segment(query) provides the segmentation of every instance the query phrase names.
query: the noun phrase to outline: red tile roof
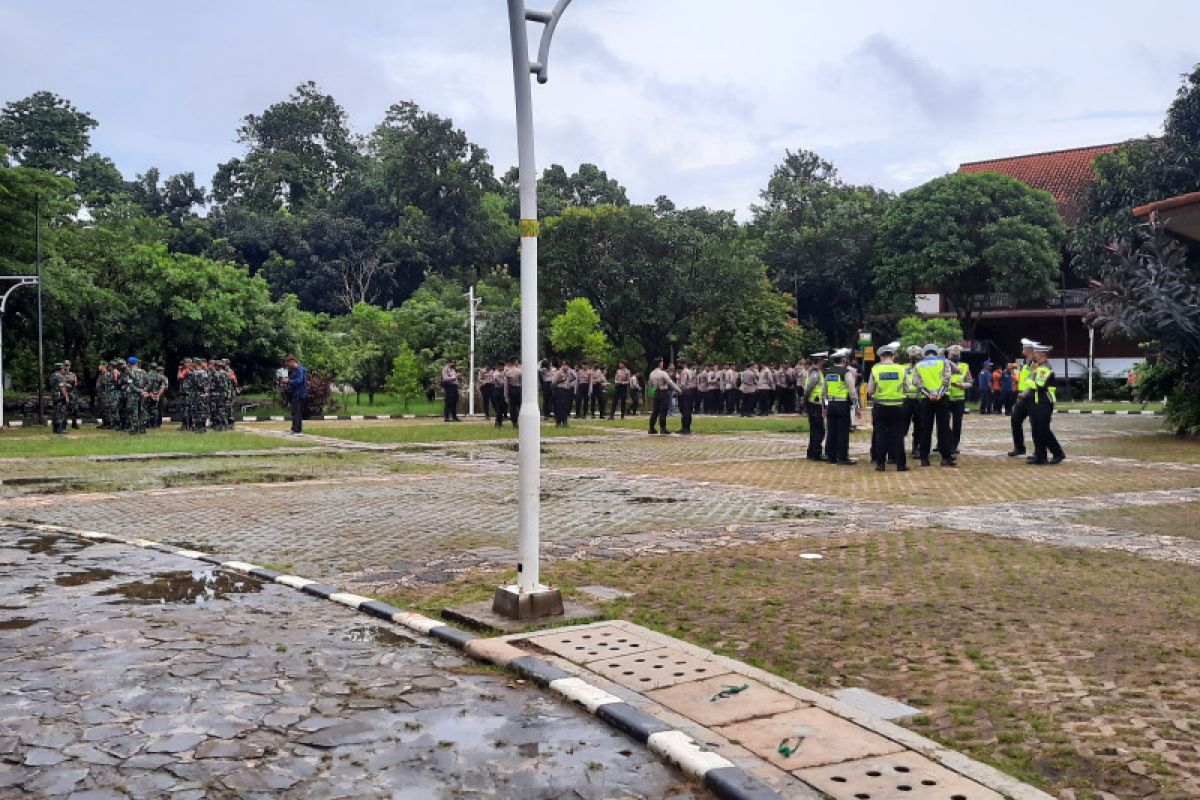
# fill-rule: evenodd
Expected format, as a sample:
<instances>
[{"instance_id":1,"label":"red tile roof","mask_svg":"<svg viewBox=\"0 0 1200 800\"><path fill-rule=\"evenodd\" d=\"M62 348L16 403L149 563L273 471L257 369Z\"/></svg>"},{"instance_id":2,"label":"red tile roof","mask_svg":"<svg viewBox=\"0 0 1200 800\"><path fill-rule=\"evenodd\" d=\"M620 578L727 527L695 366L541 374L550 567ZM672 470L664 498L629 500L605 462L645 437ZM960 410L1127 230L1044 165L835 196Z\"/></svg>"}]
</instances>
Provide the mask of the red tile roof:
<instances>
[{"instance_id":1,"label":"red tile roof","mask_svg":"<svg viewBox=\"0 0 1200 800\"><path fill-rule=\"evenodd\" d=\"M959 171L972 173L987 172L999 173L1021 181L1034 188L1048 191L1052 194L1067 225L1073 225L1078 219L1080 211L1075 202L1075 196L1081 188L1094 179L1092 164L1097 155L1109 152L1119 147L1120 143L1108 144L966 163L960 165Z\"/></svg>"}]
</instances>

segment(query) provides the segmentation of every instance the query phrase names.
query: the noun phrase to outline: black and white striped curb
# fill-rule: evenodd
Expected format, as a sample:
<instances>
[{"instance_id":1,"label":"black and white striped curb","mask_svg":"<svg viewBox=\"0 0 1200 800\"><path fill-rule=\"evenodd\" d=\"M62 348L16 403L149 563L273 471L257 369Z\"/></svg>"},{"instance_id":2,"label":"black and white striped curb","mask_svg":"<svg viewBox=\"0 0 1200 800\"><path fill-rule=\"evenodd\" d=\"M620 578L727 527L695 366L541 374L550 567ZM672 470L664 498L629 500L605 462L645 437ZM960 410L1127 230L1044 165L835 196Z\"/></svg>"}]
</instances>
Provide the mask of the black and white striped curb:
<instances>
[{"instance_id":1,"label":"black and white striped curb","mask_svg":"<svg viewBox=\"0 0 1200 800\"><path fill-rule=\"evenodd\" d=\"M149 549L212 564L217 567L290 587L312 596L334 602L365 614L398 625L453 646L474 659L508 669L520 677L575 704L650 749L653 753L690 777L701 781L720 800L783 800L782 796L723 756L702 747L696 740L598 687L500 639L481 638L472 633L419 614L299 576L281 573L261 566L141 538L128 539L111 534L45 524L0 520L0 527L13 527Z\"/></svg>"}]
</instances>

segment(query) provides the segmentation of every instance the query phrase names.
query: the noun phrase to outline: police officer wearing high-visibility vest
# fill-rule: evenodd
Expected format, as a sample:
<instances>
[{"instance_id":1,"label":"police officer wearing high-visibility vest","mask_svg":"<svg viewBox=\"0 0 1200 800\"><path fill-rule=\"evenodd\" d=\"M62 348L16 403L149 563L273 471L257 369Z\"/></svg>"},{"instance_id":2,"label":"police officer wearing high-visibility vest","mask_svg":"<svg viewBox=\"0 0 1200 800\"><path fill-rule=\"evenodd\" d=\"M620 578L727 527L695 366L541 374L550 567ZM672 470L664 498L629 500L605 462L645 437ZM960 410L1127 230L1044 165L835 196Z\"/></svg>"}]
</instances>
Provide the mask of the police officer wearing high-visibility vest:
<instances>
[{"instance_id":1,"label":"police officer wearing high-visibility vest","mask_svg":"<svg viewBox=\"0 0 1200 800\"><path fill-rule=\"evenodd\" d=\"M911 454L914 459L919 458L919 443L920 419L919 408L920 390L915 381L915 369L922 356L922 351L920 345L912 345L907 348L906 354L909 362L905 365L905 399L903 407L905 411L904 433L901 438L907 437L910 430L912 434Z\"/></svg>"},{"instance_id":2,"label":"police officer wearing high-visibility vest","mask_svg":"<svg viewBox=\"0 0 1200 800\"><path fill-rule=\"evenodd\" d=\"M897 471L907 471L904 436L906 373L904 366L895 363L895 357L899 348L899 341L880 346L878 353L881 361L872 367L867 386L867 394L872 400L872 418L874 444L872 450L876 471L884 471L886 462L890 459L896 466Z\"/></svg>"},{"instance_id":3,"label":"police officer wearing high-visibility vest","mask_svg":"<svg viewBox=\"0 0 1200 800\"><path fill-rule=\"evenodd\" d=\"M961 437L967 390L972 383L972 375L968 365L961 362L962 348L957 345L947 347L946 354L951 366L952 373L948 396L949 404L951 439L952 444L951 451L954 456L958 454Z\"/></svg>"},{"instance_id":4,"label":"police officer wearing high-visibility vest","mask_svg":"<svg viewBox=\"0 0 1200 800\"><path fill-rule=\"evenodd\" d=\"M834 352L830 357L833 364L822 369L823 387L827 429L825 449L828 463L849 466L858 463L849 458L849 443L852 408L855 418L861 418L857 388L854 375L848 368L848 360L851 352L847 347Z\"/></svg>"},{"instance_id":5,"label":"police officer wearing high-visibility vest","mask_svg":"<svg viewBox=\"0 0 1200 800\"><path fill-rule=\"evenodd\" d=\"M1065 458L1065 454L1051 428L1051 420L1056 398L1053 384L1054 372L1048 361L1048 354L1052 348L1048 345L1037 344L1034 348L1034 363L1031 370L1029 397L1025 400L1028 410L1034 447L1034 456L1027 458L1027 463L1036 465L1055 464L1061 463Z\"/></svg>"},{"instance_id":6,"label":"police officer wearing high-visibility vest","mask_svg":"<svg viewBox=\"0 0 1200 800\"><path fill-rule=\"evenodd\" d=\"M805 412L809 423L809 442L807 452L807 459L817 461L827 460L823 452L825 433L822 372L826 364L828 350L811 354L811 368L806 374L802 389Z\"/></svg>"},{"instance_id":7,"label":"police officer wearing high-visibility vest","mask_svg":"<svg viewBox=\"0 0 1200 800\"><path fill-rule=\"evenodd\" d=\"M1023 423L1029 415L1029 404L1026 398L1033 388L1032 377L1035 348L1038 343L1028 339L1022 339L1021 343L1023 356L1025 360L1019 371L1016 390L1017 398L1010 420L1013 443L1013 450L1008 453L1008 457L1018 457L1026 455L1026 450L1023 429Z\"/></svg>"},{"instance_id":8,"label":"police officer wearing high-visibility vest","mask_svg":"<svg viewBox=\"0 0 1200 800\"><path fill-rule=\"evenodd\" d=\"M937 449L941 457L941 465L950 467L957 466L954 458L950 430L948 393L952 372L950 362L940 356L940 348L934 344L926 344L922 349L924 357L916 364L914 381L920 392L918 409L920 418L919 439L919 457L922 466L928 466L934 427L936 423L937 437Z\"/></svg>"}]
</instances>

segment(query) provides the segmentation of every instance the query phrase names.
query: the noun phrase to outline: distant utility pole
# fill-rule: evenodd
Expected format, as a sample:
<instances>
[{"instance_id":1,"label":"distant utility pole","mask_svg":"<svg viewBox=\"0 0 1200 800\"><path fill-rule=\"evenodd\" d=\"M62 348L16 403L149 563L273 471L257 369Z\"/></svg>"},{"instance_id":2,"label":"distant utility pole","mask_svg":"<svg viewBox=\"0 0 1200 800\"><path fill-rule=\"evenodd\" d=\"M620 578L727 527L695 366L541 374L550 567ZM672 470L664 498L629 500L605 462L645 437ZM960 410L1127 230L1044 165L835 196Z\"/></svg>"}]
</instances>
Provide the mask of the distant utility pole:
<instances>
[{"instance_id":1,"label":"distant utility pole","mask_svg":"<svg viewBox=\"0 0 1200 800\"><path fill-rule=\"evenodd\" d=\"M37 325L38 359L37 389L38 393L37 423L39 427L44 425L44 398L43 394L45 382L44 375L43 322L41 251L41 208L40 193L36 193L35 198L35 251L37 295Z\"/></svg>"},{"instance_id":2,"label":"distant utility pole","mask_svg":"<svg viewBox=\"0 0 1200 800\"><path fill-rule=\"evenodd\" d=\"M475 412L475 384L476 378L475 357L476 335L476 320L477 310L481 300L475 297L473 284L467 293L469 310L469 402L468 415L473 416Z\"/></svg>"},{"instance_id":3,"label":"distant utility pole","mask_svg":"<svg viewBox=\"0 0 1200 800\"><path fill-rule=\"evenodd\" d=\"M519 480L517 585L498 587L493 599L493 610L500 615L516 619L563 615L561 591L541 585L539 575L540 543L540 415L538 407L537 288L537 261L538 231L534 136L530 74L536 74L539 84L547 81L547 63L550 44L557 23L571 0L558 0L551 13L526 10L524 0L507 0L512 54L517 128L520 212L520 287L522 398L519 414ZM536 62L529 58L527 22L544 24Z\"/></svg>"}]
</instances>

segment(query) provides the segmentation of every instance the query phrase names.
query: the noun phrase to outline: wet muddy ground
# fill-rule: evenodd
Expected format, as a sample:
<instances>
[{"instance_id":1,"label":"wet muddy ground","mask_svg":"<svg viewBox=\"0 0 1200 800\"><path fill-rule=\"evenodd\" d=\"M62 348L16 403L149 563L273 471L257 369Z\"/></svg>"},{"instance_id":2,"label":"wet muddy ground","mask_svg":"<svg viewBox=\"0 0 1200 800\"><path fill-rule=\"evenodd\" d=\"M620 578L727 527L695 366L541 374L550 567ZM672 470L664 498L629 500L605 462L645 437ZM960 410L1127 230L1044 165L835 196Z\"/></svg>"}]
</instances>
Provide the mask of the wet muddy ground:
<instances>
[{"instance_id":1,"label":"wet muddy ground","mask_svg":"<svg viewBox=\"0 0 1200 800\"><path fill-rule=\"evenodd\" d=\"M196 566L195 562L152 551L0 528L0 793L1 797L174 798L185 800L240 797L377 798L499 797L504 798L707 798L633 742L594 719L500 673L482 670L448 649L283 587Z\"/></svg>"}]
</instances>

